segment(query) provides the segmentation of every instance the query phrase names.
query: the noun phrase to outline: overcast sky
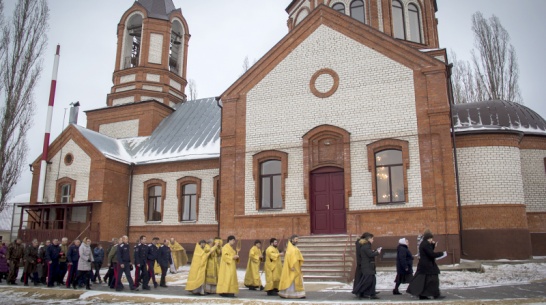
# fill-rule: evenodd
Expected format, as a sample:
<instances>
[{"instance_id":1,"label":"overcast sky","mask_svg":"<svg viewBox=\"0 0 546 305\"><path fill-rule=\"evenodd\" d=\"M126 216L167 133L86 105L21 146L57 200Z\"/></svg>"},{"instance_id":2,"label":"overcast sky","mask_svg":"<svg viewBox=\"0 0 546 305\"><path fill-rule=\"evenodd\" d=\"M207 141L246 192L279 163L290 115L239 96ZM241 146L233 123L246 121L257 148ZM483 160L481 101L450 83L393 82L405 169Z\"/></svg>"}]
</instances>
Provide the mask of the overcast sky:
<instances>
[{"instance_id":1,"label":"overcast sky","mask_svg":"<svg viewBox=\"0 0 546 305\"><path fill-rule=\"evenodd\" d=\"M35 92L35 98L37 109L33 127L29 133L29 143L28 164L39 157L42 147L52 69L56 45L61 44L61 52L51 138L55 139L67 125L68 117L64 118L65 111L71 102L81 101L79 125L86 126L85 110L100 108L106 106L106 95L110 92L117 44L116 31L122 14L133 4L133 0L95 0L91 1L49 0L50 28L48 34L48 47L44 57L43 71ZM191 36L189 43L187 77L196 81L199 98L218 96L243 73L242 65L246 55L252 63L259 59L287 33L285 8L292 0L174 0L175 7L180 7L188 23ZM473 38L471 30L471 14L480 10L486 18L496 14L510 34L518 56L520 72L520 83L524 104L546 118L546 107L539 89L545 84L541 74L546 68L544 57L546 46L544 40L546 1L528 0L438 0L438 11L440 46L456 52L459 59L470 59L470 51L473 47ZM29 168L25 167L23 175L12 195L30 192L31 176ZM16 0L7 0L3 15L10 18Z\"/></svg>"}]
</instances>

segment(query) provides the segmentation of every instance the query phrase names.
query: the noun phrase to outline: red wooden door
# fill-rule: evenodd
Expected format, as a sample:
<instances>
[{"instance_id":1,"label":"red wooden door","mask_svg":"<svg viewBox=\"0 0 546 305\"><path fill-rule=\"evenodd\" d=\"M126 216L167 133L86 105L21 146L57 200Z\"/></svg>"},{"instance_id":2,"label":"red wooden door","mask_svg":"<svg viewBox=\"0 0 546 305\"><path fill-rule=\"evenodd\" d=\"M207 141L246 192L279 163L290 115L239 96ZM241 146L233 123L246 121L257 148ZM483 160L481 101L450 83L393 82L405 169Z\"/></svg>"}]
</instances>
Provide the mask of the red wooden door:
<instances>
[{"instance_id":1,"label":"red wooden door","mask_svg":"<svg viewBox=\"0 0 546 305\"><path fill-rule=\"evenodd\" d=\"M327 168L316 171L311 174L311 232L314 234L333 234L346 233L346 213L344 201L344 176L343 172L336 168Z\"/></svg>"}]
</instances>

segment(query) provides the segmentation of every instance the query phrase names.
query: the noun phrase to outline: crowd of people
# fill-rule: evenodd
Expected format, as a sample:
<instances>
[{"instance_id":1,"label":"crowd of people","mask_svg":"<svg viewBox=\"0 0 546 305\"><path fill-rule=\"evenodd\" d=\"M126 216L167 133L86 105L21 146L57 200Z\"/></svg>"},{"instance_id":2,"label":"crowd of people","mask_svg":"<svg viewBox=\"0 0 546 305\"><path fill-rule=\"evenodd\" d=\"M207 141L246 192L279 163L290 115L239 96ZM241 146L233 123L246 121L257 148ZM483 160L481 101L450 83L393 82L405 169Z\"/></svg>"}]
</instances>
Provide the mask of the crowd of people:
<instances>
[{"instance_id":1,"label":"crowd of people","mask_svg":"<svg viewBox=\"0 0 546 305\"><path fill-rule=\"evenodd\" d=\"M27 287L30 280L35 286L44 285L51 287L63 285L76 289L80 287L91 289L91 283L106 283L112 290L121 291L125 288L121 280L124 274L130 291L138 291L140 286L145 290L166 286L166 275L169 270L173 273L177 273L178 267L187 263L187 257L184 249L174 238L161 240L154 236L149 244L146 236L141 236L133 249L133 261L131 259L127 236L123 236L118 239L114 238L106 251L99 243L95 248L91 248L92 241L88 238L77 239L68 244L68 238L48 240L41 244L35 239L25 247L19 238L7 247L4 243L0 248L0 283L4 277L9 285L17 285L18 274L21 262L24 269L20 280ZM279 250L279 241L275 238L270 238L268 249L262 250L262 241L256 240L250 250L244 281L244 285L250 290L266 292L268 296L279 296L283 298L306 298L301 270L304 260L297 246L299 239L298 235L292 235L286 244L284 251ZM235 297L239 292L237 273L237 267L241 245L235 236L228 236L226 245L219 237L199 241L195 246L185 290L195 295L218 294L223 297ZM439 288L439 268L435 260L447 254L443 252L433 252L438 243L434 240L431 232L426 230L419 242L419 260L415 274L413 274L413 256L408 247L409 243L406 238L400 238L397 250L396 276L393 294L401 294L398 287L404 283L409 283L407 292L421 299L442 299ZM356 240L356 264L354 284L352 293L361 299L377 299L375 257L381 253L382 248L372 249L375 235L366 232ZM265 286L261 279L260 267L262 263L265 276ZM99 274L104 263L108 269L104 277ZM160 275L159 285L156 279L156 274ZM131 274L134 265L134 281Z\"/></svg>"}]
</instances>

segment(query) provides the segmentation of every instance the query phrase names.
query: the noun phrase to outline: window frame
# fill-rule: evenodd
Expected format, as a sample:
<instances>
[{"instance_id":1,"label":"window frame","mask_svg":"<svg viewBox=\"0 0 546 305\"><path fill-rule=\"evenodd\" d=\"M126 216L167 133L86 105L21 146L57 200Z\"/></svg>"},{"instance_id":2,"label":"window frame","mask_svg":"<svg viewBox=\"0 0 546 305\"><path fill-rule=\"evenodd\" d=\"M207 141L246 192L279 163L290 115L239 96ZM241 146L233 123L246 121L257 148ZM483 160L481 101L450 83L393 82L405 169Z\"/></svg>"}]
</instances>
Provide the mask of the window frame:
<instances>
[{"instance_id":1,"label":"window frame","mask_svg":"<svg viewBox=\"0 0 546 305\"><path fill-rule=\"evenodd\" d=\"M350 17L356 20L365 24L366 24L366 9L365 2L362 0L354 0L350 2L349 9ZM364 19L365 20L360 20L355 18L353 15L353 9L361 7L362 9L362 15ZM357 2L359 2L362 4L361 6L353 7L353 4Z\"/></svg>"},{"instance_id":2,"label":"window frame","mask_svg":"<svg viewBox=\"0 0 546 305\"><path fill-rule=\"evenodd\" d=\"M383 139L371 143L367 145L368 157L368 171L371 172L373 203L375 205L392 205L408 203L409 202L408 189L408 178L407 171L410 167L409 150L409 142L403 140L393 139ZM398 150L402 152L402 166L403 174L404 194L405 200L401 201L385 203L379 203L377 196L377 168L375 160L376 153L386 150Z\"/></svg>"},{"instance_id":3,"label":"window frame","mask_svg":"<svg viewBox=\"0 0 546 305\"><path fill-rule=\"evenodd\" d=\"M199 218L199 209L201 194L202 180L199 178L191 176L187 176L177 180L177 186L178 208L178 221L181 223L193 223L198 222ZM196 216L195 220L189 219L191 220L183 220L183 214L184 210L183 207L185 195L183 191L183 187L190 184L196 184L195 204L195 208Z\"/></svg>"},{"instance_id":4,"label":"window frame","mask_svg":"<svg viewBox=\"0 0 546 305\"><path fill-rule=\"evenodd\" d=\"M62 200L63 195L62 194L62 187L67 184L70 185L70 189L71 193L69 195L69 201L64 203L73 203L74 201L75 194L76 190L76 180L72 179L68 177L64 177L59 179L56 181L56 188L55 201L58 203L63 203Z\"/></svg>"},{"instance_id":5,"label":"window frame","mask_svg":"<svg viewBox=\"0 0 546 305\"><path fill-rule=\"evenodd\" d=\"M407 6L407 18L409 23L409 27L407 30L409 33L409 38L408 40L412 42L421 44L423 43L422 32L421 12L420 8L418 4L413 2L410 2ZM417 32L418 37L418 41L413 40L414 35L413 31L412 20L410 13L410 12L414 12L416 13L417 21L416 19L418 34ZM411 10L411 7L415 7L415 11Z\"/></svg>"},{"instance_id":6,"label":"window frame","mask_svg":"<svg viewBox=\"0 0 546 305\"><path fill-rule=\"evenodd\" d=\"M284 210L286 206L285 193L285 189L286 179L288 176L288 153L280 151L272 150L263 151L253 155L253 176L255 184L255 192L256 210L261 211ZM281 162L281 171L280 175L281 181L281 194L282 204L281 208L262 208L261 203L261 195L262 183L261 166L263 162L276 160Z\"/></svg>"},{"instance_id":7,"label":"window frame","mask_svg":"<svg viewBox=\"0 0 546 305\"><path fill-rule=\"evenodd\" d=\"M346 7L344 3L342 2L335 2L337 3L332 4L331 8L338 12L343 14L346 15ZM338 9L335 8L336 5L341 5L343 8L343 12L342 12Z\"/></svg>"},{"instance_id":8,"label":"window frame","mask_svg":"<svg viewBox=\"0 0 546 305\"><path fill-rule=\"evenodd\" d=\"M165 204L166 190L166 182L160 179L152 179L145 181L143 185L144 189L143 196L144 194L144 217L146 223L158 223L163 221ZM162 186L161 197L161 215L160 220L151 220L148 218L149 212L149 192L150 188L156 186Z\"/></svg>"},{"instance_id":9,"label":"window frame","mask_svg":"<svg viewBox=\"0 0 546 305\"><path fill-rule=\"evenodd\" d=\"M377 187L376 192L376 197L378 200L378 204L390 204L401 203L405 202L405 191L404 194L404 200L395 201L391 200L394 198L393 193L393 175L392 170L394 167L398 167L403 168L402 151L398 149L388 148L386 149L375 152L374 157L375 162L377 162L377 155L383 152L390 151L396 151L400 152L400 163L397 163L385 165L381 165L375 164L376 176L373 177L376 181L376 185L378 185L378 178L377 173L379 168L385 168L388 170L389 188L390 202L379 202L379 186ZM404 175L402 170L402 183L404 180Z\"/></svg>"},{"instance_id":10,"label":"window frame","mask_svg":"<svg viewBox=\"0 0 546 305\"><path fill-rule=\"evenodd\" d=\"M400 0L392 0L391 6L392 26L392 37L396 39L408 40L407 39L407 35L405 6L404 5ZM401 19L402 27L403 38L396 37L395 34L395 25L394 6L395 8L394 3L398 3L400 6L402 21Z\"/></svg>"}]
</instances>

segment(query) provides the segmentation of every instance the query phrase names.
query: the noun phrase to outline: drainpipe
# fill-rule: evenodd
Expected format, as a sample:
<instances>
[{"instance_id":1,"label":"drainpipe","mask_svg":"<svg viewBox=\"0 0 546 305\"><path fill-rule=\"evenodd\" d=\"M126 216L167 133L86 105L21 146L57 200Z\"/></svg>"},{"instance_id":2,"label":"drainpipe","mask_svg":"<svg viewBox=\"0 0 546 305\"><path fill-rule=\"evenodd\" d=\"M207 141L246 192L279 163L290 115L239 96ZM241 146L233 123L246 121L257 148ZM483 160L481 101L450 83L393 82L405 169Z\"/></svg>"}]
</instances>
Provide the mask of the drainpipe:
<instances>
[{"instance_id":1,"label":"drainpipe","mask_svg":"<svg viewBox=\"0 0 546 305\"><path fill-rule=\"evenodd\" d=\"M220 153L219 162L219 184L217 187L217 196L218 196L217 200L218 204L216 212L217 214L217 234L216 236L220 237L220 213L221 207L220 209L221 201L221 179L222 175L221 174L222 168L221 164L222 160L221 155ZM222 134L222 120L223 108L223 104L220 98L221 97L216 97L217 105L222 109L221 114L220 135ZM220 146L220 152L221 150L221 144ZM220 136L220 141L222 141L221 138Z\"/></svg>"},{"instance_id":2,"label":"drainpipe","mask_svg":"<svg viewBox=\"0 0 546 305\"><path fill-rule=\"evenodd\" d=\"M131 161L130 168L130 177L129 186L128 201L127 205L128 207L127 218L127 222L126 235L129 236L130 221L130 217L132 201L132 194L133 176L134 168L135 164L132 162Z\"/></svg>"},{"instance_id":3,"label":"drainpipe","mask_svg":"<svg viewBox=\"0 0 546 305\"><path fill-rule=\"evenodd\" d=\"M453 150L455 170L456 185L457 193L457 203L459 218L459 238L461 253L463 256L468 254L464 251L463 234L463 225L462 210L460 194L460 185L458 163L457 154L456 137L454 129L453 118L453 111L452 107L454 104L453 97L452 78L452 72L453 64L451 63L447 66L448 78L448 94L450 106L450 113L451 131Z\"/></svg>"}]
</instances>

